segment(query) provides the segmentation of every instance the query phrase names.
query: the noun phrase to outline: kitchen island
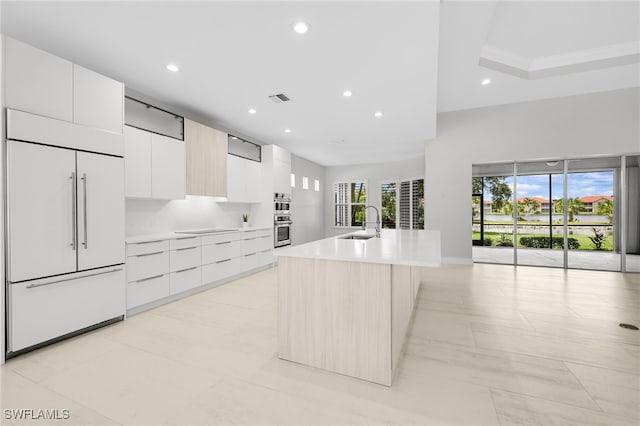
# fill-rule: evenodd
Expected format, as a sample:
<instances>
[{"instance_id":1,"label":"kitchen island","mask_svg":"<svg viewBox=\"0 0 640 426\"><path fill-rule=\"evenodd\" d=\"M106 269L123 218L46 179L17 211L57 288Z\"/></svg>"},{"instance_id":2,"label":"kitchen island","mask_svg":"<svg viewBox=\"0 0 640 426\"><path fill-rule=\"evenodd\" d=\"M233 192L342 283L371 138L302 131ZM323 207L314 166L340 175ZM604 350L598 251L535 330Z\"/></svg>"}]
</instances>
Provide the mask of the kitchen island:
<instances>
[{"instance_id":1,"label":"kitchen island","mask_svg":"<svg viewBox=\"0 0 640 426\"><path fill-rule=\"evenodd\" d=\"M391 385L412 314L419 285L420 269L424 267L439 267L441 260L439 231L382 230L380 239L364 231L316 241L275 251L278 258L278 333L280 358L385 385Z\"/></svg>"}]
</instances>

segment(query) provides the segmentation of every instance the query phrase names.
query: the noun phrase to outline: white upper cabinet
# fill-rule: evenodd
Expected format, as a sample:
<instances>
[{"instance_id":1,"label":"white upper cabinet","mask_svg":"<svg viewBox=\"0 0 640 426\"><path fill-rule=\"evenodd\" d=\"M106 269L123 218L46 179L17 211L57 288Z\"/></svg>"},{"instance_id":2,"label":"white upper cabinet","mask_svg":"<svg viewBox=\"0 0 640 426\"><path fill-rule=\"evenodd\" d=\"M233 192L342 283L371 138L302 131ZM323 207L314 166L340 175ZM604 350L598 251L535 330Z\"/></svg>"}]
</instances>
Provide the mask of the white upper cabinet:
<instances>
[{"instance_id":1,"label":"white upper cabinet","mask_svg":"<svg viewBox=\"0 0 640 426\"><path fill-rule=\"evenodd\" d=\"M9 108L58 119L70 122L73 120L73 67L72 63L48 53L11 38L5 37L6 42L5 47L5 106Z\"/></svg>"},{"instance_id":2,"label":"white upper cabinet","mask_svg":"<svg viewBox=\"0 0 640 426\"><path fill-rule=\"evenodd\" d=\"M121 83L46 52L11 38L5 36L5 107L12 109L116 133L121 135L123 131L124 113L124 87Z\"/></svg>"},{"instance_id":3,"label":"white upper cabinet","mask_svg":"<svg viewBox=\"0 0 640 426\"><path fill-rule=\"evenodd\" d=\"M151 198L152 193L151 174L151 133L129 126L125 126L124 133L125 142L124 147L125 152L124 156L125 160L125 193L126 197L141 198Z\"/></svg>"},{"instance_id":4,"label":"white upper cabinet","mask_svg":"<svg viewBox=\"0 0 640 426\"><path fill-rule=\"evenodd\" d=\"M183 141L156 134L129 126L125 126L124 134L125 144L124 162L125 166L125 196L132 198L161 199L168 200L185 198L186 177L185 162L185 145Z\"/></svg>"},{"instance_id":5,"label":"white upper cabinet","mask_svg":"<svg viewBox=\"0 0 640 426\"><path fill-rule=\"evenodd\" d=\"M184 199L186 191L185 147L184 142L179 140L156 134L152 134L151 155L151 180L152 198L161 199Z\"/></svg>"},{"instance_id":6,"label":"white upper cabinet","mask_svg":"<svg viewBox=\"0 0 640 426\"><path fill-rule=\"evenodd\" d=\"M77 65L73 65L73 122L79 124L123 134L124 90L123 84L119 82Z\"/></svg>"},{"instance_id":7,"label":"white upper cabinet","mask_svg":"<svg viewBox=\"0 0 640 426\"><path fill-rule=\"evenodd\" d=\"M227 200L230 202L240 202L251 203L260 202L261 198L260 194L262 186L262 172L261 163L239 157L234 155L228 154L227 159Z\"/></svg>"}]
</instances>

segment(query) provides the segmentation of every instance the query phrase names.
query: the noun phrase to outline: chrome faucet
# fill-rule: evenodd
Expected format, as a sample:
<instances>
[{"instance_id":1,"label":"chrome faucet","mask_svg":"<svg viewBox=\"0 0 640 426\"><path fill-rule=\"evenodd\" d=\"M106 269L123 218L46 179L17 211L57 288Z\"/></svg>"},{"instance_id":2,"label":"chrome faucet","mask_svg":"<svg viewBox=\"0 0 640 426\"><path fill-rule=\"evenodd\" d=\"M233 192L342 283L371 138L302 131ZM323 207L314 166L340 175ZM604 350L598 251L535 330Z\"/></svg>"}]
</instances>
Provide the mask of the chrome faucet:
<instances>
[{"instance_id":1,"label":"chrome faucet","mask_svg":"<svg viewBox=\"0 0 640 426\"><path fill-rule=\"evenodd\" d=\"M365 207L365 220L363 220L362 226L362 230L366 230L366 210L369 208L373 208L376 212L376 225L375 229L376 233L375 234L376 238L380 238L380 215L378 209L374 206L370 205Z\"/></svg>"}]
</instances>

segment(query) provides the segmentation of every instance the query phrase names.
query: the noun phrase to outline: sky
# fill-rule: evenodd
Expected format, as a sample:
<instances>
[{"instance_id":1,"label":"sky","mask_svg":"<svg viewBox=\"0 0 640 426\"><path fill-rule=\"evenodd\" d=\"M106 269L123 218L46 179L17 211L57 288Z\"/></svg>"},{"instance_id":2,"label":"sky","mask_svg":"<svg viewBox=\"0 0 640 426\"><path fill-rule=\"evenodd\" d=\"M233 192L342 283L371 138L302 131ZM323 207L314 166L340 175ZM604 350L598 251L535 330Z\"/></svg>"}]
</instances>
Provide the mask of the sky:
<instances>
[{"instance_id":1,"label":"sky","mask_svg":"<svg viewBox=\"0 0 640 426\"><path fill-rule=\"evenodd\" d=\"M596 172L568 173L568 198L578 198L590 195L613 195L613 182L614 178L613 171L602 171ZM548 186L549 180L548 175L531 175L529 176L518 176L517 187L517 198L528 197L539 197L549 199L549 191ZM563 197L563 178L562 174L554 174L552 177L552 199L559 199ZM509 177L506 180L513 190L513 178Z\"/></svg>"}]
</instances>

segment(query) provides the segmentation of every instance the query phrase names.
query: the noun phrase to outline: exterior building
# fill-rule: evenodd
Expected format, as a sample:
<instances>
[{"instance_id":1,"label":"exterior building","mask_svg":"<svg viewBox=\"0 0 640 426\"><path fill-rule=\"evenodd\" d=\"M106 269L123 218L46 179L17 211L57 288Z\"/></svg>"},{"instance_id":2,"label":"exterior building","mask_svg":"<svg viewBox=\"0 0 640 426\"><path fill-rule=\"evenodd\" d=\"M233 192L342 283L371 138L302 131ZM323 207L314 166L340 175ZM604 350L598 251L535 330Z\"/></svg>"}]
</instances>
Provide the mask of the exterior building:
<instances>
[{"instance_id":1,"label":"exterior building","mask_svg":"<svg viewBox=\"0 0 640 426\"><path fill-rule=\"evenodd\" d=\"M596 210L598 206L608 201L613 201L613 197L604 195L597 195L593 196L585 196L578 199L584 204L585 212L592 213Z\"/></svg>"}]
</instances>

